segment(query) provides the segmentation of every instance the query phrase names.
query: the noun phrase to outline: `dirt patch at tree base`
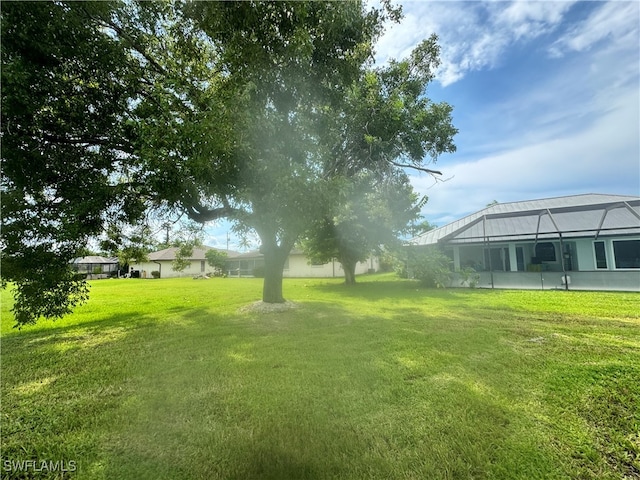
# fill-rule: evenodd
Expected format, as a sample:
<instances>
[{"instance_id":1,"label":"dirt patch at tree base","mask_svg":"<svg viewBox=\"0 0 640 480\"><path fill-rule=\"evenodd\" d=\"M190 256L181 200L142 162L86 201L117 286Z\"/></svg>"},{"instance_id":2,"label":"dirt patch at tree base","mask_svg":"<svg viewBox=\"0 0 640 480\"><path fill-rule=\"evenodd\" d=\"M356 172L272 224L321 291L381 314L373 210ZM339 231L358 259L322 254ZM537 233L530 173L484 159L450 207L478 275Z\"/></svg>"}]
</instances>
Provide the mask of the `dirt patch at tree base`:
<instances>
[{"instance_id":1,"label":"dirt patch at tree base","mask_svg":"<svg viewBox=\"0 0 640 480\"><path fill-rule=\"evenodd\" d=\"M245 313L261 313L263 314L280 312L298 308L301 306L298 304L290 301L286 301L283 303L266 303L262 301L258 301L240 308L240 312Z\"/></svg>"}]
</instances>

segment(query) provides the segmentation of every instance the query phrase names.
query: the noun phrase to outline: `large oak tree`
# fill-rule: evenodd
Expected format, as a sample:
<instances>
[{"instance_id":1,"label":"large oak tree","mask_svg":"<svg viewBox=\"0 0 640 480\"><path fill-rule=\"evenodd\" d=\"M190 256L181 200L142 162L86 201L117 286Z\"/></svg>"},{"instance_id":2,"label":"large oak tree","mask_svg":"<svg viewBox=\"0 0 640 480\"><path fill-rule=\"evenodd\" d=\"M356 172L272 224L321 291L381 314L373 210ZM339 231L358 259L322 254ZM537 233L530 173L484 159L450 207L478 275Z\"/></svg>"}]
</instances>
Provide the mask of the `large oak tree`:
<instances>
[{"instance_id":1,"label":"large oak tree","mask_svg":"<svg viewBox=\"0 0 640 480\"><path fill-rule=\"evenodd\" d=\"M384 14L393 10L366 10L360 1L341 2L218 2L175 5L173 9L140 12L126 15L103 25L130 46L147 70L143 84L152 86L136 106L135 113L139 118L138 153L149 182L162 200L181 209L193 220L205 222L225 217L234 220L241 229L253 229L260 238L265 260L263 301L282 302L282 272L287 256L300 235L317 215L326 195L328 180L326 161L334 144L328 129L334 124L334 112L343 110L348 91L358 81L371 58L373 42L381 31Z\"/></svg>"},{"instance_id":2,"label":"large oak tree","mask_svg":"<svg viewBox=\"0 0 640 480\"><path fill-rule=\"evenodd\" d=\"M327 200L334 177L370 169L382 174L407 163L422 169L421 153L444 152L453 132L448 108L421 108L414 100L401 107L403 89L419 88L416 82L394 87L396 69L372 70L372 48L386 21L400 15L385 2L380 9L366 9L362 2L130 2L78 3L71 2L6 4L2 11L3 278L17 283L16 319L20 323L63 314L87 295L82 283L71 276L67 261L111 221L131 222L140 216L143 207L173 209L201 223L225 217L259 233L265 258L264 302L282 302L282 267L291 248ZM417 51L407 65L417 72L434 58ZM403 130L416 128L432 137L403 135ZM430 117L429 129L423 128L425 115ZM32 303L38 295L48 301ZM376 110L376 104L395 108Z\"/></svg>"},{"instance_id":3,"label":"large oak tree","mask_svg":"<svg viewBox=\"0 0 640 480\"><path fill-rule=\"evenodd\" d=\"M426 199L419 199L413 190L404 171L412 169L438 178L440 172L430 168L442 153L455 151L453 137L457 132L451 121L451 106L446 103L432 103L426 95L428 86L439 63L439 47L434 35L419 44L406 59L394 60L381 67L364 69L361 81L352 85L339 111L334 112L334 127L330 132L334 137L334 146L324 167L337 180L332 197L325 199L323 216L314 222L303 243L305 250L316 261L328 261L335 257L342 263L347 285L355 283L354 273L357 262L363 261L383 246L392 247L398 240L398 235L407 232L418 217Z\"/></svg>"}]
</instances>

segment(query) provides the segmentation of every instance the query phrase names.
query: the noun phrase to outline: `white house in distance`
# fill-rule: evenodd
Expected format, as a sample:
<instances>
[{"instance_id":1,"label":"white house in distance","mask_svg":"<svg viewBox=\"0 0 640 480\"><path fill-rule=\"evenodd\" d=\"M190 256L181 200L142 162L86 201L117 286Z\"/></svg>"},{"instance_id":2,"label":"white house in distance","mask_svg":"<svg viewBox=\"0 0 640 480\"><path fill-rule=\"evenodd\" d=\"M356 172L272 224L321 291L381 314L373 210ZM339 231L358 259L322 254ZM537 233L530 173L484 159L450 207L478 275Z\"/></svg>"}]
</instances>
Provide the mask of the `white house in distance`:
<instances>
[{"instance_id":1,"label":"white house in distance","mask_svg":"<svg viewBox=\"0 0 640 480\"><path fill-rule=\"evenodd\" d=\"M444 226L424 233L412 239L409 244L416 247L438 245L452 258L455 272L470 266L479 272L480 280L477 286L493 288L608 290L640 291L640 197L596 194L570 196L492 205L480 211ZM452 282L452 286L461 286L459 277Z\"/></svg>"},{"instance_id":2,"label":"white house in distance","mask_svg":"<svg viewBox=\"0 0 640 480\"><path fill-rule=\"evenodd\" d=\"M183 271L174 271L172 263L176 258L177 247L171 247L159 251L153 252L148 255L148 261L142 263L130 265L130 270L139 272L139 278L152 278L152 271L159 271L160 278L183 277L202 275L208 273L214 269L208 265L205 255L208 250L214 248L205 246L203 247L194 247L191 255L189 259L189 264ZM230 256L237 255L237 252L227 252Z\"/></svg>"},{"instance_id":3,"label":"white house in distance","mask_svg":"<svg viewBox=\"0 0 640 480\"><path fill-rule=\"evenodd\" d=\"M150 253L147 262L131 265L130 270L139 272L140 278L152 278L152 271L160 271L160 278L183 277L203 275L213 270L207 263L205 255L207 250L213 249L213 247L195 247L190 258L190 265L182 271L178 272L173 270L172 263L175 259L178 248L173 247ZM304 253L298 250L293 250L286 261L283 273L283 277L342 277L344 273L341 264L335 260L326 264L311 265ZM260 270L264 265L263 255L257 251L242 253L222 250L228 254L225 270L229 277L248 277L255 276L256 269ZM365 262L357 263L356 274L366 273L379 270L379 264L377 258L373 257Z\"/></svg>"},{"instance_id":4,"label":"white house in distance","mask_svg":"<svg viewBox=\"0 0 640 480\"><path fill-rule=\"evenodd\" d=\"M283 273L283 277L310 278L316 277L323 278L344 277L344 271L340 262L335 259L328 263L322 264L316 264L310 263L307 257L301 250L293 249L285 262ZM257 251L252 251L234 256L229 258L227 262L227 272L228 276L254 276L253 272L255 268L262 268L264 265L264 259L262 254ZM377 257L370 257L369 259L356 265L356 275L375 272L379 270L379 262Z\"/></svg>"}]
</instances>

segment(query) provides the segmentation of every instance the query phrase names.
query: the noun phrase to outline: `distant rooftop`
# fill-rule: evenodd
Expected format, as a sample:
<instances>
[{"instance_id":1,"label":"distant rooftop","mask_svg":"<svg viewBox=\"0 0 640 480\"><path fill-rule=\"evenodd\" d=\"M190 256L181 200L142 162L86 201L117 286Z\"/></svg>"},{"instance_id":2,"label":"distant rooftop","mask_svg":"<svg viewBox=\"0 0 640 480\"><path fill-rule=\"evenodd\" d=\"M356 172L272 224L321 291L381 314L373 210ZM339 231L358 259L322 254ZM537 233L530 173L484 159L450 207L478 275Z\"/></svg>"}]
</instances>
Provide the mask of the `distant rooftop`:
<instances>
[{"instance_id":1,"label":"distant rooftop","mask_svg":"<svg viewBox=\"0 0 640 480\"><path fill-rule=\"evenodd\" d=\"M179 249L176 247L170 247L165 249L150 253L148 257L150 261L172 261L176 259L176 253ZM192 255L189 258L189 260L207 260L205 255L208 250L216 250L227 253L228 257L231 258L240 255L238 252L225 250L207 246L201 247L194 247Z\"/></svg>"}]
</instances>

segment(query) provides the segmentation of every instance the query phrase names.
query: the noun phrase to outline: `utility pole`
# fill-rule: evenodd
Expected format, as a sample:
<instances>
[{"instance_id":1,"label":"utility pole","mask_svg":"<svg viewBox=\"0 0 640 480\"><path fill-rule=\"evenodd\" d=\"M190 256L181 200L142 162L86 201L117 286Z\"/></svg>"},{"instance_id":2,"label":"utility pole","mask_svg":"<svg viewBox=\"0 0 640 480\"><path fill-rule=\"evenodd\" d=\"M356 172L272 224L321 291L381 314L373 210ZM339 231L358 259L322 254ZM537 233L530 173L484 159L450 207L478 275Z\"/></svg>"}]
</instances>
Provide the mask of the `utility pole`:
<instances>
[{"instance_id":1,"label":"utility pole","mask_svg":"<svg viewBox=\"0 0 640 480\"><path fill-rule=\"evenodd\" d=\"M168 222L166 222L161 226L166 230L165 235L165 244L168 248L169 244L169 234L171 226L172 225Z\"/></svg>"}]
</instances>

